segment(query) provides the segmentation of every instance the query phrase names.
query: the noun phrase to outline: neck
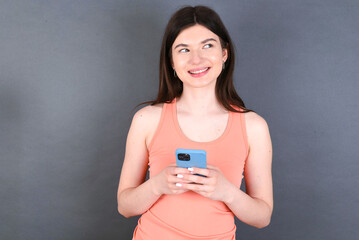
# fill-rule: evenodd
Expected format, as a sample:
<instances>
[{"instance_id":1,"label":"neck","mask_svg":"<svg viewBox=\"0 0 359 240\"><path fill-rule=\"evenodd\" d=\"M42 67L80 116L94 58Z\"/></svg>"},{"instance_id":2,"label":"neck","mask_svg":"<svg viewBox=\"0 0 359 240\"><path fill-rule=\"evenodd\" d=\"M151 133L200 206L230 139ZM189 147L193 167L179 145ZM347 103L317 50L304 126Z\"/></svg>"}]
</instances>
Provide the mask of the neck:
<instances>
[{"instance_id":1,"label":"neck","mask_svg":"<svg viewBox=\"0 0 359 240\"><path fill-rule=\"evenodd\" d=\"M200 89L202 88L194 89L186 89L184 88L181 96L177 100L177 108L179 112L184 112L189 113L195 115L201 115L221 111L221 112L226 111L222 105L218 101L215 95L215 91L208 91L208 89Z\"/></svg>"}]
</instances>

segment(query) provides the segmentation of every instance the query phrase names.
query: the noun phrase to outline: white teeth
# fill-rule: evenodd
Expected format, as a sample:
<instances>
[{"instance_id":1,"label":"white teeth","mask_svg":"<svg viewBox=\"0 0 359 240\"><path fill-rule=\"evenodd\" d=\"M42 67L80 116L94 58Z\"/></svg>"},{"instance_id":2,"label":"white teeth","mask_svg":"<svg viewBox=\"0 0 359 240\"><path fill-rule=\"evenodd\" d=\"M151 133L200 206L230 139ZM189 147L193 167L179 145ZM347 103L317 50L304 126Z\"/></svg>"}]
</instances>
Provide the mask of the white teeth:
<instances>
[{"instance_id":1,"label":"white teeth","mask_svg":"<svg viewBox=\"0 0 359 240\"><path fill-rule=\"evenodd\" d=\"M208 70L208 67L202 70L196 71L191 72L193 71L190 71L190 73L195 74L201 73Z\"/></svg>"}]
</instances>

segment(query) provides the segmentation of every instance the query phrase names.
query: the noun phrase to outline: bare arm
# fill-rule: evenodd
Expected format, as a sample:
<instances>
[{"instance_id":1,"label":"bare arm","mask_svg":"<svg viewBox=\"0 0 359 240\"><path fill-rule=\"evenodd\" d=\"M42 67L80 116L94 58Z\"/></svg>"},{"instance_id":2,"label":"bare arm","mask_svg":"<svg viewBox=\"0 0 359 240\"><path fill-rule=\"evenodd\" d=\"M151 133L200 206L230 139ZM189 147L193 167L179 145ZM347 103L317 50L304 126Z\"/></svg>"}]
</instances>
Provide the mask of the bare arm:
<instances>
[{"instance_id":1,"label":"bare arm","mask_svg":"<svg viewBox=\"0 0 359 240\"><path fill-rule=\"evenodd\" d=\"M118 210L123 216L128 217L142 214L152 206L156 202L160 195L154 193L151 184L151 180L145 181L148 164L148 154L145 140L148 133L148 124L145 117L146 113L146 109L142 109L136 113L132 121L130 129L127 137L125 157L121 173L117 196Z\"/></svg>"},{"instance_id":2,"label":"bare arm","mask_svg":"<svg viewBox=\"0 0 359 240\"><path fill-rule=\"evenodd\" d=\"M269 132L267 124L263 118L254 113L247 113L246 118L247 132L250 151L246 163L244 172L246 187L246 193L242 191L233 185L231 193L225 202L235 215L242 221L250 225L260 228L269 225L273 209L273 198L272 175L271 169L272 161L272 146Z\"/></svg>"},{"instance_id":3,"label":"bare arm","mask_svg":"<svg viewBox=\"0 0 359 240\"><path fill-rule=\"evenodd\" d=\"M126 217L136 216L144 213L155 203L162 194L179 194L186 191L176 186L177 179L176 175L187 170L175 167L175 165L171 165L162 170L161 173L145 181L148 164L148 154L147 145L150 140L149 136L152 136L158 125L161 113L161 108L151 106L147 106L136 113L134 117L127 137L125 158L121 173L117 196L118 208L119 213Z\"/></svg>"}]
</instances>

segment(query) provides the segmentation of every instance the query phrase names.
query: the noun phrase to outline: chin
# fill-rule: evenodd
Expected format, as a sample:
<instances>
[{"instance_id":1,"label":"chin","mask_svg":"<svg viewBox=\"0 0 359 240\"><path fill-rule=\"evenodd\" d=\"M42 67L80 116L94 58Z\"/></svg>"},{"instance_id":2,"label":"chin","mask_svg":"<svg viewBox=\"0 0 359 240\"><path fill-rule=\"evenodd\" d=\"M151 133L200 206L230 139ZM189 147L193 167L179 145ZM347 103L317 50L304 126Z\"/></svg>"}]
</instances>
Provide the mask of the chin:
<instances>
[{"instance_id":1,"label":"chin","mask_svg":"<svg viewBox=\"0 0 359 240\"><path fill-rule=\"evenodd\" d=\"M182 84L185 86L183 87L197 88L195 89L202 88L207 88L212 86L215 87L216 81L205 81L207 82L198 80L197 81L193 81L188 83L189 82Z\"/></svg>"}]
</instances>

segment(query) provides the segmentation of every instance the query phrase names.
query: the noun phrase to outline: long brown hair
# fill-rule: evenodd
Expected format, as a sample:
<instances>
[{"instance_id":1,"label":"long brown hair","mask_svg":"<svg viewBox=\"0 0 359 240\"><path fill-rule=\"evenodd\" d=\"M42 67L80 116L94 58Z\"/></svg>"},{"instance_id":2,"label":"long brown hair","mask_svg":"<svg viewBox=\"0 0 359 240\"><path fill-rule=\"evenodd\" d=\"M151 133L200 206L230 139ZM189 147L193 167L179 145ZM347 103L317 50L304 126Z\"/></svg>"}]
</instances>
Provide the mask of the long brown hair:
<instances>
[{"instance_id":1,"label":"long brown hair","mask_svg":"<svg viewBox=\"0 0 359 240\"><path fill-rule=\"evenodd\" d=\"M175 98L181 96L183 89L183 83L174 74L171 63L172 54L171 51L172 46L175 40L181 31L196 24L202 25L217 35L220 40L222 48L228 49L228 58L225 63L225 67L222 71L217 80L215 90L217 100L229 111L238 112L248 112L253 111L246 108L244 103L235 90L233 82L233 74L235 62L234 48L229 34L217 13L211 9L205 6L196 6L194 7L188 6L180 9L174 13L168 23L163 37L160 56L159 75L160 79L159 84L159 89L157 99L139 104L140 105L149 103L153 105L160 103L170 103ZM237 106L240 110L235 109L233 106Z\"/></svg>"}]
</instances>

